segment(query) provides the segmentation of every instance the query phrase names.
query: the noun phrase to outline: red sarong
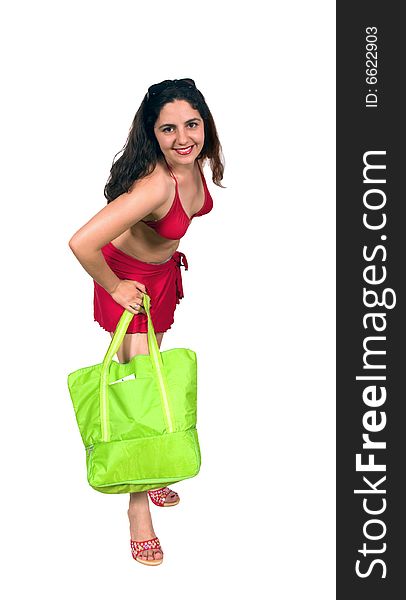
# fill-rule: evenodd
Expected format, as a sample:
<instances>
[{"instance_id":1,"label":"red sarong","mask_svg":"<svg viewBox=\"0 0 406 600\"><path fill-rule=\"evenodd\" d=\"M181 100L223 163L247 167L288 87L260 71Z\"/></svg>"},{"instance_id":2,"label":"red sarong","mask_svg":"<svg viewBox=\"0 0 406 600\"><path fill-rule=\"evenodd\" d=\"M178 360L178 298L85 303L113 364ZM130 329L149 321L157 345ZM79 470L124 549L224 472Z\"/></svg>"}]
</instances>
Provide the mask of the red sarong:
<instances>
[{"instance_id":1,"label":"red sarong","mask_svg":"<svg viewBox=\"0 0 406 600\"><path fill-rule=\"evenodd\" d=\"M174 321L174 314L176 307L183 295L182 277L180 267L184 266L188 270L187 257L181 252L176 251L167 262L159 264L147 263L134 258L116 247L110 242L100 249L107 263L114 273L121 279L129 279L134 280L145 285L148 294L151 300L151 317L156 333L168 331ZM104 329L109 332L114 332L124 309L121 305L114 301L110 294L94 280L94 319ZM147 316L143 314L135 314L128 328L126 333L147 333Z\"/></svg>"}]
</instances>

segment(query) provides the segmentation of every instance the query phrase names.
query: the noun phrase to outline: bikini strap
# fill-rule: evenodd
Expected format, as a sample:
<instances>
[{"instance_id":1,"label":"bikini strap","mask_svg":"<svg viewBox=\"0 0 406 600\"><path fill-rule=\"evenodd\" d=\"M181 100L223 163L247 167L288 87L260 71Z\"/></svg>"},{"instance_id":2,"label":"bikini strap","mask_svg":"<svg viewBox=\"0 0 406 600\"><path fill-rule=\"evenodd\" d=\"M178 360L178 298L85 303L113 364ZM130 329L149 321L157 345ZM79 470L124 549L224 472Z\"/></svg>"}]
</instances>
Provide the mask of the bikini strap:
<instances>
[{"instance_id":1,"label":"bikini strap","mask_svg":"<svg viewBox=\"0 0 406 600\"><path fill-rule=\"evenodd\" d=\"M198 166L201 176L202 181L205 189L205 194L208 190L206 182L202 168L200 166L199 162L197 161Z\"/></svg>"},{"instance_id":2,"label":"bikini strap","mask_svg":"<svg viewBox=\"0 0 406 600\"><path fill-rule=\"evenodd\" d=\"M176 185L178 184L177 180L171 168L164 157L165 162L170 173L172 177L175 181Z\"/></svg>"}]
</instances>

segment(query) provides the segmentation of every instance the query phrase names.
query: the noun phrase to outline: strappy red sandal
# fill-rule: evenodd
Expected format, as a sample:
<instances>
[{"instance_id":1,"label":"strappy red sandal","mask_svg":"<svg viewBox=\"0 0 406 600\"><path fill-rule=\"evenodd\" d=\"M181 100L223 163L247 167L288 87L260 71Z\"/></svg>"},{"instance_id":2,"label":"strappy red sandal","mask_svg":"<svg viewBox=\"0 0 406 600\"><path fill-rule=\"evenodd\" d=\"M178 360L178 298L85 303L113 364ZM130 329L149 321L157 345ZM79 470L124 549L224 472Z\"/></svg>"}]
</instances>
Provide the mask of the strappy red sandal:
<instances>
[{"instance_id":1,"label":"strappy red sandal","mask_svg":"<svg viewBox=\"0 0 406 600\"><path fill-rule=\"evenodd\" d=\"M179 496L176 501L170 502L165 502L166 497L173 491L167 487L154 490L149 490L148 493L149 497L153 503L157 506L162 507L169 507L177 505L180 501Z\"/></svg>"},{"instance_id":2,"label":"strappy red sandal","mask_svg":"<svg viewBox=\"0 0 406 600\"><path fill-rule=\"evenodd\" d=\"M154 549L159 550L163 553L158 537L148 540L142 541L138 541L130 540L132 556L138 562L145 565L154 566L160 565L163 561L163 558L159 559L155 559L151 560L139 558L139 556L143 551L148 550Z\"/></svg>"}]
</instances>

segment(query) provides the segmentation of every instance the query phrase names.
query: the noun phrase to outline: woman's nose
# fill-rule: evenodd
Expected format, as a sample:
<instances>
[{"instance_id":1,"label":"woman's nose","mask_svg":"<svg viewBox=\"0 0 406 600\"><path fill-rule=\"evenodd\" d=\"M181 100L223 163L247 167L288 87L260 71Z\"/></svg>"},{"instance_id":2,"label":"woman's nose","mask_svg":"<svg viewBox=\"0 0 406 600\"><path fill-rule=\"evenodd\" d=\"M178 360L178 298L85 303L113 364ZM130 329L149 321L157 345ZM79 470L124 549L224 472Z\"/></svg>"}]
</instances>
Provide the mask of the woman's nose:
<instances>
[{"instance_id":1,"label":"woman's nose","mask_svg":"<svg viewBox=\"0 0 406 600\"><path fill-rule=\"evenodd\" d=\"M184 146L187 144L188 140L187 133L185 129L178 129L177 142L179 146Z\"/></svg>"}]
</instances>

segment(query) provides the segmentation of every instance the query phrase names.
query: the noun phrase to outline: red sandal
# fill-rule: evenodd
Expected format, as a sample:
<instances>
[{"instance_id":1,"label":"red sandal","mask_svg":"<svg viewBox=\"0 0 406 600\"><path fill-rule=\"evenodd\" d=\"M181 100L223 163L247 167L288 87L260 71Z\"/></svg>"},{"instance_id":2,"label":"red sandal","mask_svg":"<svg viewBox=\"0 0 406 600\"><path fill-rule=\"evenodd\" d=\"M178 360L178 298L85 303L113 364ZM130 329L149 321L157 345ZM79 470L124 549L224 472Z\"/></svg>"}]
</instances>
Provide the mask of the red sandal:
<instances>
[{"instance_id":1,"label":"red sandal","mask_svg":"<svg viewBox=\"0 0 406 600\"><path fill-rule=\"evenodd\" d=\"M165 488L161 488L154 490L149 490L148 493L149 497L153 503L157 506L164 507L169 507L177 505L180 501L179 496L176 501L165 503L165 500L168 494L172 492L168 487L163 487Z\"/></svg>"},{"instance_id":2,"label":"red sandal","mask_svg":"<svg viewBox=\"0 0 406 600\"><path fill-rule=\"evenodd\" d=\"M163 561L163 558L159 559L155 559L151 560L139 558L139 556L143 551L148 550L159 550L163 553L158 537L148 540L142 541L138 541L130 540L132 556L138 562L145 565L154 566L160 565Z\"/></svg>"}]
</instances>

